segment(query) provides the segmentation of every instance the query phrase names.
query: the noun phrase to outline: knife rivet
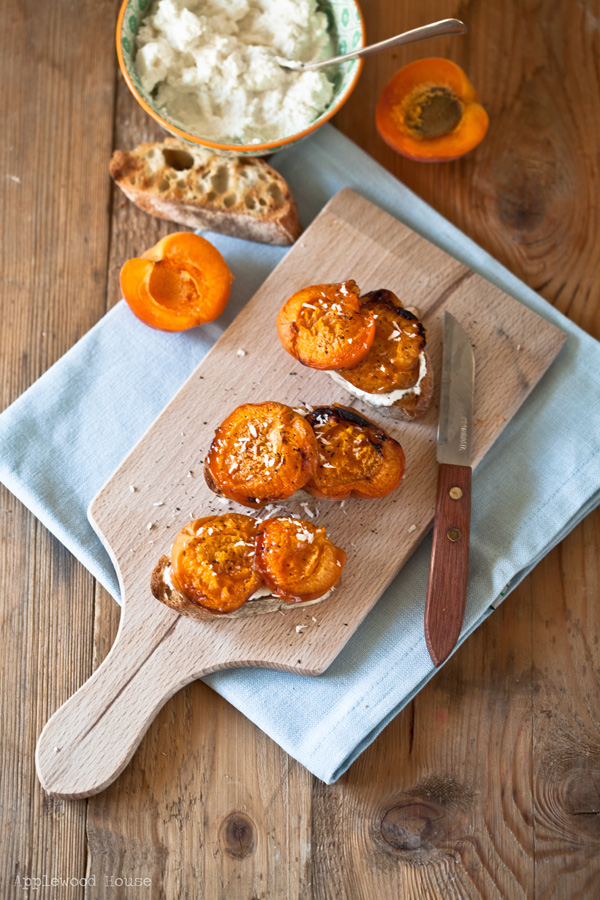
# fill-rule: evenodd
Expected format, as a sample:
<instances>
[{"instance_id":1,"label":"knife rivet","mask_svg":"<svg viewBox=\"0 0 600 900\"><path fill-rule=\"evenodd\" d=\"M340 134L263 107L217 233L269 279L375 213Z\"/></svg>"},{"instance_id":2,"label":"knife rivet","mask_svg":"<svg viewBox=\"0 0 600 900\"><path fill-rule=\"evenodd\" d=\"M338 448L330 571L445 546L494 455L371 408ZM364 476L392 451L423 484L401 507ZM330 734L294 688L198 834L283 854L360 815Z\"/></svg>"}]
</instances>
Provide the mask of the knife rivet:
<instances>
[{"instance_id":1,"label":"knife rivet","mask_svg":"<svg viewBox=\"0 0 600 900\"><path fill-rule=\"evenodd\" d=\"M453 542L459 541L461 537L461 533L459 529L455 527L448 529L447 535L448 539Z\"/></svg>"},{"instance_id":2,"label":"knife rivet","mask_svg":"<svg viewBox=\"0 0 600 900\"><path fill-rule=\"evenodd\" d=\"M461 488L456 486L450 488L449 495L453 500L457 500L463 497L463 492Z\"/></svg>"}]
</instances>

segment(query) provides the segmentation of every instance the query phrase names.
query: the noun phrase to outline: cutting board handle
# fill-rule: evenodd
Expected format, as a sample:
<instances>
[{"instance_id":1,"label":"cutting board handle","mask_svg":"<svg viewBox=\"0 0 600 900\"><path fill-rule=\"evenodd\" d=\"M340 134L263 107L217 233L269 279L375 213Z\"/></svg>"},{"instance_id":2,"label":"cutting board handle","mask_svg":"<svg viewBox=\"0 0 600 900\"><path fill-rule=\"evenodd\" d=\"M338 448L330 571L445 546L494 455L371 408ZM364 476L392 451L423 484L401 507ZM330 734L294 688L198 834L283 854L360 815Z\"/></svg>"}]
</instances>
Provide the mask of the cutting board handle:
<instances>
[{"instance_id":1,"label":"cutting board handle","mask_svg":"<svg viewBox=\"0 0 600 900\"><path fill-rule=\"evenodd\" d=\"M182 617L168 608L156 604L157 609L136 623L123 612L121 626L113 647L103 663L82 686L48 721L39 738L36 753L36 764L39 780L48 795L64 798L82 798L98 793L118 777L133 755L149 725L165 702L181 687L198 677L220 667L215 652L209 647L201 669L186 651L188 642L179 627Z\"/></svg>"}]
</instances>

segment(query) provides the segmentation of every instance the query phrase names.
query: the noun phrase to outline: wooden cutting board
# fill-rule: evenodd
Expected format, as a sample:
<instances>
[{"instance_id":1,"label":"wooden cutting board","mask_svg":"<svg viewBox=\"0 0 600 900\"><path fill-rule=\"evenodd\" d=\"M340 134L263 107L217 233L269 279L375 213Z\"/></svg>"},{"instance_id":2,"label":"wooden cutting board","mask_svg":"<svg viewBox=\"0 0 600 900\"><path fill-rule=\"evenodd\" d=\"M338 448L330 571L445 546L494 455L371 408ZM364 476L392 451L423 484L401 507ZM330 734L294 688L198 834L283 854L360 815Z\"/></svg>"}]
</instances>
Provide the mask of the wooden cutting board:
<instances>
[{"instance_id":1,"label":"wooden cutting board","mask_svg":"<svg viewBox=\"0 0 600 900\"><path fill-rule=\"evenodd\" d=\"M363 293L383 287L393 290L407 306L417 308L428 329L428 347L435 373L440 373L443 312L448 309L464 327L473 345L476 358L474 448L476 466L560 351L564 338L562 332L353 191L344 188L328 204L254 296L92 502L88 516L110 554L120 578L123 609L118 637L106 660L77 693L52 716L39 739L36 757L39 779L50 795L83 798L103 789L123 770L157 711L181 686L211 671L238 666L262 666L313 675L326 670L430 528L433 518L437 473L435 451L439 390L425 419L414 423L399 423L354 400L326 374L301 367L280 347L275 328L276 312L289 295L309 284L355 279ZM272 514L296 513L325 527L332 540L348 552L348 560L340 587L324 604L241 620L194 621L164 607L149 594L150 573L160 555L168 552L178 529L193 518L240 508L217 499L205 486L201 463L218 425L238 404L273 399L292 405L352 404L382 425L404 446L407 462L406 476L398 490L384 500L351 500L342 505L315 500L304 493L279 506Z\"/></svg>"}]
</instances>

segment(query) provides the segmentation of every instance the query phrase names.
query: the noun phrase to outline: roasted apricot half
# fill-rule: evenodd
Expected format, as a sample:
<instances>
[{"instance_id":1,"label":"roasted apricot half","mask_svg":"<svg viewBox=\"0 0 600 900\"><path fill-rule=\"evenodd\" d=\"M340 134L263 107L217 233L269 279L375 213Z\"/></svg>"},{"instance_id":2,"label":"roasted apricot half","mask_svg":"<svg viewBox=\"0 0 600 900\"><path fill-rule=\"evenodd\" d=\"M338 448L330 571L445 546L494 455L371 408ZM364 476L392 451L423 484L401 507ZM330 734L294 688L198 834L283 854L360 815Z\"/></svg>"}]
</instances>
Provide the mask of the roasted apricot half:
<instances>
[{"instance_id":1,"label":"roasted apricot half","mask_svg":"<svg viewBox=\"0 0 600 900\"><path fill-rule=\"evenodd\" d=\"M420 366L420 354L424 351L426 344L426 330L417 317L404 307L392 291L382 289L365 295L365 305L372 313L376 322L375 338L367 355L359 365L350 369L344 369L338 373L360 390L373 394L414 387L419 378Z\"/></svg>"},{"instance_id":2,"label":"roasted apricot half","mask_svg":"<svg viewBox=\"0 0 600 900\"><path fill-rule=\"evenodd\" d=\"M305 485L314 472L318 454L315 435L304 417L288 406L274 401L258 404L244 404L235 409L218 428L204 463L204 474L208 487L216 493L249 507L258 508L269 502L285 500Z\"/></svg>"},{"instance_id":3,"label":"roasted apricot half","mask_svg":"<svg viewBox=\"0 0 600 900\"><path fill-rule=\"evenodd\" d=\"M255 567L255 548L256 520L249 516L238 514L228 514L219 516L214 515L194 520L180 530L171 549L171 575L174 587L194 604L216 613L230 612L241 607L262 584L262 579Z\"/></svg>"},{"instance_id":4,"label":"roasted apricot half","mask_svg":"<svg viewBox=\"0 0 600 900\"><path fill-rule=\"evenodd\" d=\"M311 480L305 487L306 491L317 498L340 501L353 497L372 499L386 496L398 487L405 472L405 455L401 445L384 430L352 409L336 404L329 407L317 407L307 415L307 420L313 428L317 441L319 456L317 468Z\"/></svg>"},{"instance_id":5,"label":"roasted apricot half","mask_svg":"<svg viewBox=\"0 0 600 900\"><path fill-rule=\"evenodd\" d=\"M175 332L185 330L216 319L223 311L229 299L233 276L221 254L209 241L192 232L179 232L168 235L139 257L127 261L121 271L121 286L124 298L135 315L148 325L160 330Z\"/></svg>"},{"instance_id":6,"label":"roasted apricot half","mask_svg":"<svg viewBox=\"0 0 600 900\"><path fill-rule=\"evenodd\" d=\"M256 543L256 566L268 587L278 596L290 602L304 602L320 598L335 586L342 572L346 559L346 553L332 543L325 533L325 529L293 518L279 517L265 520L258 525Z\"/></svg>"},{"instance_id":7,"label":"roasted apricot half","mask_svg":"<svg viewBox=\"0 0 600 900\"><path fill-rule=\"evenodd\" d=\"M357 365L366 355L373 341L375 333L375 322L370 311L363 307L358 287L353 280L335 284L319 284L303 288L288 299L279 312L277 319L277 331L283 347L295 358L308 367L324 370Z\"/></svg>"}]
</instances>

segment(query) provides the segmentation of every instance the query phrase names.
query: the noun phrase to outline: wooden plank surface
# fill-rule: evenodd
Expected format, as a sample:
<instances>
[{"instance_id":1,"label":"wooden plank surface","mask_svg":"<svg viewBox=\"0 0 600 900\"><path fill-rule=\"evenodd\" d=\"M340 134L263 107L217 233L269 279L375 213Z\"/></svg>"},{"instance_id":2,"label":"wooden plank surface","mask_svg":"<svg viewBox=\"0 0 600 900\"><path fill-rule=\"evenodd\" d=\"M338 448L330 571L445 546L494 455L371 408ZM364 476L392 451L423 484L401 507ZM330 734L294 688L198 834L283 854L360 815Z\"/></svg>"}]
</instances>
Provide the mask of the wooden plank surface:
<instances>
[{"instance_id":1,"label":"wooden plank surface","mask_svg":"<svg viewBox=\"0 0 600 900\"><path fill-rule=\"evenodd\" d=\"M0 363L1 407L6 407L103 315L106 304L106 262L109 240L110 183L106 176L106 159L111 150L115 77L110 51L116 13L113 2L82 3L76 13L66 5L8 2L3 5L0 54L3 87L0 99L4 132L0 147L0 245L2 249L2 317ZM89 674L92 663L94 592L93 579L4 487L0 487L0 565L2 588L0 675L2 711L1 726L3 759L0 792L3 844L0 890L1 897L28 896L16 881L56 872L84 878L87 864L86 806L49 799L38 789L33 764L36 740L45 720ZM81 889L68 889L64 896L81 896Z\"/></svg>"},{"instance_id":2,"label":"wooden plank surface","mask_svg":"<svg viewBox=\"0 0 600 900\"><path fill-rule=\"evenodd\" d=\"M34 776L33 749L42 723L103 658L115 637L119 614L115 604L4 488L0 503L0 577L2 581L2 895L25 896L15 877L95 875L96 885L37 890L37 897L115 897L117 878L151 878L151 886L130 889L135 897L369 899L375 896L418 898L596 898L598 877L600 744L598 720L600 512L596 511L551 553L334 786L318 783L201 682L189 685L167 704L147 734L133 763L111 788L89 801L46 801ZM600 306L597 295L599 143L598 4L506 0L462 6L427 0L393 4L372 0L363 8L370 41L452 14L469 21L470 35L412 47L368 59L357 89L335 123L391 171L591 334L600 338ZM105 167L113 146L127 147L160 133L139 111L116 76L112 33L118 7L105 2L57 3L44 6L7 2L4 21L2 65L5 138L1 145L2 237L4 282L0 364L3 406L8 404L118 299L117 273L122 262L173 229L139 213L111 190ZM425 55L448 56L465 67L491 116L489 137L473 154L456 163L425 165L399 158L380 141L372 124L376 96L398 65ZM149 769L162 772L157 782L148 780Z\"/></svg>"}]
</instances>

